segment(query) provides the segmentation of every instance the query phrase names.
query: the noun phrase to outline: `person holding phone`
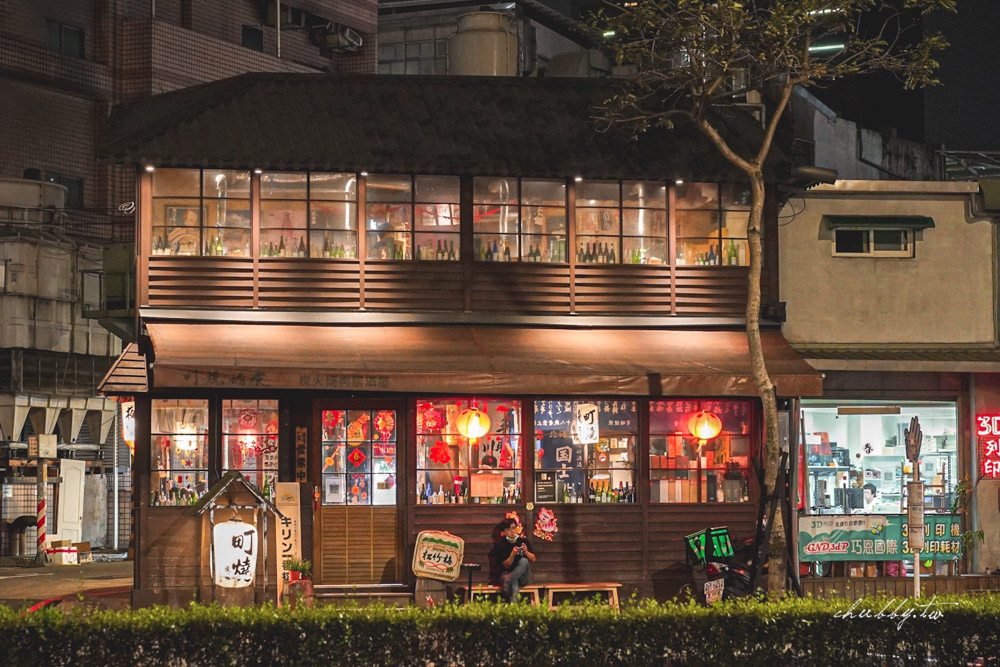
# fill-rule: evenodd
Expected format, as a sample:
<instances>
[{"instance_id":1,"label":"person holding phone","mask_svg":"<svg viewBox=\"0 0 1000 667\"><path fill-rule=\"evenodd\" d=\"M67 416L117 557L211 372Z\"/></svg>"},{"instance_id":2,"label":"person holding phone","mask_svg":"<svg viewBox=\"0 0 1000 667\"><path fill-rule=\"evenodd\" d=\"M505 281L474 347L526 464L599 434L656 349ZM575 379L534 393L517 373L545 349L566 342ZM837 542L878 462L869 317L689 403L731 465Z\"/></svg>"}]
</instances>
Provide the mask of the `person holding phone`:
<instances>
[{"instance_id":1,"label":"person holding phone","mask_svg":"<svg viewBox=\"0 0 1000 667\"><path fill-rule=\"evenodd\" d=\"M523 535L519 534L519 525L517 521L511 518L506 518L497 525L501 538L494 547L490 555L502 568L500 579L501 595L507 602L516 600L521 587L530 583L531 565L536 559L529 542Z\"/></svg>"}]
</instances>

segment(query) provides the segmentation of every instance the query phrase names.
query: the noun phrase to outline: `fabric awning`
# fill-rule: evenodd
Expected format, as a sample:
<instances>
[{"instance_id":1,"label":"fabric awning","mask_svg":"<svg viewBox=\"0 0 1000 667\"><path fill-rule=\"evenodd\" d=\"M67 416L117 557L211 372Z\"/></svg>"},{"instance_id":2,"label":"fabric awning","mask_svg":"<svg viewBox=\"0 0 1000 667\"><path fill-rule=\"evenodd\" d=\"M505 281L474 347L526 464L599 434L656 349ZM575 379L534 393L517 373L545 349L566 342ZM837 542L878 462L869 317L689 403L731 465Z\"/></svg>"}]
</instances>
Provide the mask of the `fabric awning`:
<instances>
[{"instance_id":1,"label":"fabric awning","mask_svg":"<svg viewBox=\"0 0 1000 667\"><path fill-rule=\"evenodd\" d=\"M853 215L824 215L823 219L830 229L853 227L859 227L879 229L891 228L896 229L920 229L935 228L935 223L931 217L923 216L901 216Z\"/></svg>"},{"instance_id":2,"label":"fabric awning","mask_svg":"<svg viewBox=\"0 0 1000 667\"><path fill-rule=\"evenodd\" d=\"M490 326L394 326L372 327L244 324L196 324L146 323L156 356L151 375L153 388L193 387L309 389L372 392L412 392L476 394L625 395L648 396L685 395L697 396L758 395L752 377L746 337L743 331L709 331L525 328ZM776 331L761 333L768 367L781 396L814 396L822 394L822 379Z\"/></svg>"}]
</instances>

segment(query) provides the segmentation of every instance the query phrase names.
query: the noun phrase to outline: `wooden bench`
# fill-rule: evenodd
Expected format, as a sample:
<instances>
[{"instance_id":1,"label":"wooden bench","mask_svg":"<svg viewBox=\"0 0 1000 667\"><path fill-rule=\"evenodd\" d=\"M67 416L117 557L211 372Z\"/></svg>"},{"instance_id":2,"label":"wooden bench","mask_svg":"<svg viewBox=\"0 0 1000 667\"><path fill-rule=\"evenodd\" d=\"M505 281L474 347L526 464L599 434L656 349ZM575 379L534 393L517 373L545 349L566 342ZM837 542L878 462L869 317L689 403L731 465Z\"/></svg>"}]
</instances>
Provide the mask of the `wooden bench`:
<instances>
[{"instance_id":1,"label":"wooden bench","mask_svg":"<svg viewBox=\"0 0 1000 667\"><path fill-rule=\"evenodd\" d=\"M501 591L500 586L484 584L476 584L471 587L471 599L474 600L476 596L484 597L490 595L499 595ZM540 592L543 587L538 585L528 585L520 588L520 593L530 596L531 604L537 607L540 603ZM468 588L466 591L466 601L470 601L470 592Z\"/></svg>"},{"instance_id":2,"label":"wooden bench","mask_svg":"<svg viewBox=\"0 0 1000 667\"><path fill-rule=\"evenodd\" d=\"M558 593L567 593L571 594L592 592L597 593L606 593L608 604L611 608L617 611L619 610L618 588L622 585L618 583L587 583L585 584L547 584L543 587L547 590L547 601L550 609L555 609L559 606L555 603L555 595Z\"/></svg>"}]
</instances>

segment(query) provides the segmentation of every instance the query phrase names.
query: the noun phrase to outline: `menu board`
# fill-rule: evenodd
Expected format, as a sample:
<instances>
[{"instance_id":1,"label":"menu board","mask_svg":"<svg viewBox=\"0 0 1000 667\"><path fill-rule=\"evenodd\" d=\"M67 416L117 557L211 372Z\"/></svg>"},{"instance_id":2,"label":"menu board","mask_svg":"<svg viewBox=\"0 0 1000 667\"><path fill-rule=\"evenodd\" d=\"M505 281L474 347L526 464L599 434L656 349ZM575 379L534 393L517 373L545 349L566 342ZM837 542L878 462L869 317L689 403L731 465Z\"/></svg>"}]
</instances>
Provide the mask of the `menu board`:
<instances>
[{"instance_id":1,"label":"menu board","mask_svg":"<svg viewBox=\"0 0 1000 667\"><path fill-rule=\"evenodd\" d=\"M556 502L555 472L540 472L536 474L535 502Z\"/></svg>"}]
</instances>

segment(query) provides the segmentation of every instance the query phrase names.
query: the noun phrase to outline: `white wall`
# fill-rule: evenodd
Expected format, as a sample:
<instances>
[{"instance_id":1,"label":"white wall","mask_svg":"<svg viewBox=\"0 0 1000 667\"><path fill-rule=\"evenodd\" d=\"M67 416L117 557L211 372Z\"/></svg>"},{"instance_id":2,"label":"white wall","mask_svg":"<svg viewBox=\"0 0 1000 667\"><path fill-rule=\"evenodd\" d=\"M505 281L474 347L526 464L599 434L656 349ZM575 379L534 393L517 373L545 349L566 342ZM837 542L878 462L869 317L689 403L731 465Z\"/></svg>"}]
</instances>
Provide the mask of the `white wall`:
<instances>
[{"instance_id":1,"label":"white wall","mask_svg":"<svg viewBox=\"0 0 1000 667\"><path fill-rule=\"evenodd\" d=\"M994 336L992 221L967 219L966 208L970 193L978 189L975 183L864 181L838 181L836 185L816 187L801 198L792 198L782 212L779 231L780 298L787 303L787 320L782 332L792 344L895 344L967 343L992 344ZM916 233L915 259L885 258L832 257L832 234L822 222L823 215L920 215L932 217L936 227Z\"/></svg>"}]
</instances>

